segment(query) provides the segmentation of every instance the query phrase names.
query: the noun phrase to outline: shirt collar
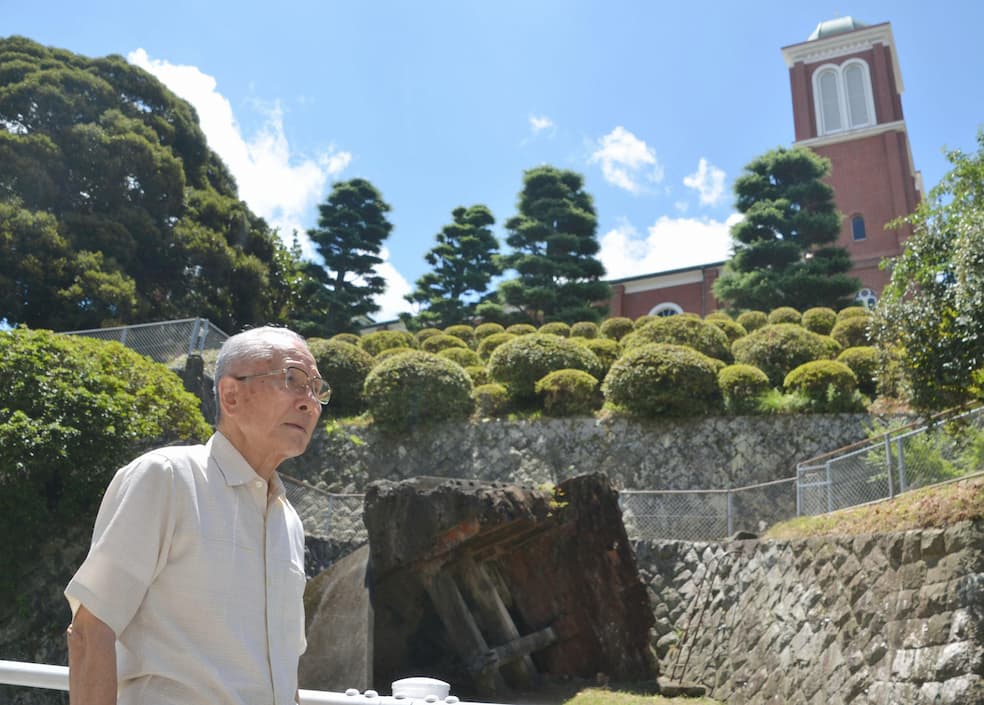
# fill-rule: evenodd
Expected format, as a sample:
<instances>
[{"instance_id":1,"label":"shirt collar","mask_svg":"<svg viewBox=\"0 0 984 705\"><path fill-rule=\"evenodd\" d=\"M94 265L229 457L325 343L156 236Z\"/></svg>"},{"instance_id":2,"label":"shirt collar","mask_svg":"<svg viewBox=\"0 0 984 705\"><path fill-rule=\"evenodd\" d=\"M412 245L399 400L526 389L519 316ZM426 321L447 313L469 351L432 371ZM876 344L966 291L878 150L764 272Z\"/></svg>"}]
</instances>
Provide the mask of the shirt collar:
<instances>
[{"instance_id":1,"label":"shirt collar","mask_svg":"<svg viewBox=\"0 0 984 705\"><path fill-rule=\"evenodd\" d=\"M236 486L243 485L261 478L245 459L234 445L221 432L216 431L207 443L206 448L209 456L214 459L219 470L228 486ZM272 495L276 496L285 494L285 488L278 473L274 472L271 478Z\"/></svg>"}]
</instances>

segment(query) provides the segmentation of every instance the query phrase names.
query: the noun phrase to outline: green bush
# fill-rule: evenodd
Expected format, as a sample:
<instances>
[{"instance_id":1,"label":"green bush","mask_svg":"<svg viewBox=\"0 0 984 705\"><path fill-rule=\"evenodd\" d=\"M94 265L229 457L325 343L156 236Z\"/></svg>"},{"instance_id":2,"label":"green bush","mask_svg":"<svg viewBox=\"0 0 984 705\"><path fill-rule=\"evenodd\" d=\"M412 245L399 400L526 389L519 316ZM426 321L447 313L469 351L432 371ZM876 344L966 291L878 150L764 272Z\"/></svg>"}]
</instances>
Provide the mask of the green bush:
<instances>
[{"instance_id":1,"label":"green bush","mask_svg":"<svg viewBox=\"0 0 984 705\"><path fill-rule=\"evenodd\" d=\"M388 349L401 347L416 348L418 344L416 338L411 334L404 331L398 331L383 330L373 332L361 337L359 343L360 347L374 357L384 350Z\"/></svg>"},{"instance_id":2,"label":"green bush","mask_svg":"<svg viewBox=\"0 0 984 705\"><path fill-rule=\"evenodd\" d=\"M729 350L732 343L748 334L745 328L738 323L728 318L717 317L713 318L707 317L706 321L718 328L724 333L728 340Z\"/></svg>"},{"instance_id":3,"label":"green bush","mask_svg":"<svg viewBox=\"0 0 984 705\"><path fill-rule=\"evenodd\" d=\"M489 377L487 368L483 365L469 365L464 368L466 373L468 374L472 381L473 387L477 387L491 382L491 378Z\"/></svg>"},{"instance_id":4,"label":"green bush","mask_svg":"<svg viewBox=\"0 0 984 705\"><path fill-rule=\"evenodd\" d=\"M644 314L636 318L633 322L633 326L634 330L638 330L643 326L650 322L658 319L658 316L648 314Z\"/></svg>"},{"instance_id":5,"label":"green bush","mask_svg":"<svg viewBox=\"0 0 984 705\"><path fill-rule=\"evenodd\" d=\"M543 324L538 330L539 333L544 334L551 334L566 338L571 335L571 326L565 322L555 321Z\"/></svg>"},{"instance_id":6,"label":"green bush","mask_svg":"<svg viewBox=\"0 0 984 705\"><path fill-rule=\"evenodd\" d=\"M600 407L602 401L598 391L599 385L598 379L585 371L573 369L562 369L550 373L538 381L535 386L535 392L540 397L545 414L557 417L563 417L591 415L596 408Z\"/></svg>"},{"instance_id":7,"label":"green bush","mask_svg":"<svg viewBox=\"0 0 984 705\"><path fill-rule=\"evenodd\" d=\"M475 327L474 334L477 341L480 341L489 336L496 333L500 333L505 331L504 326L499 323L489 322L483 323Z\"/></svg>"},{"instance_id":8,"label":"green bush","mask_svg":"<svg viewBox=\"0 0 984 705\"><path fill-rule=\"evenodd\" d=\"M475 330L472 326L464 324L450 325L444 329L444 333L458 338L466 343L467 347L474 349L476 344L476 339Z\"/></svg>"},{"instance_id":9,"label":"green bush","mask_svg":"<svg viewBox=\"0 0 984 705\"><path fill-rule=\"evenodd\" d=\"M342 342L354 345L359 346L360 342L361 336L353 333L339 333L328 339L335 342Z\"/></svg>"},{"instance_id":10,"label":"green bush","mask_svg":"<svg viewBox=\"0 0 984 705\"><path fill-rule=\"evenodd\" d=\"M551 372L562 369L579 369L601 378L602 365L597 357L585 347L567 339L548 334L534 334L518 337L504 343L494 350L488 364L489 372L492 379L506 386L513 398L521 402L531 401L535 396L535 383Z\"/></svg>"},{"instance_id":11,"label":"green bush","mask_svg":"<svg viewBox=\"0 0 984 705\"><path fill-rule=\"evenodd\" d=\"M421 329L414 334L414 336L419 346L425 340L433 336L443 334L440 329L433 327L427 327Z\"/></svg>"},{"instance_id":12,"label":"green bush","mask_svg":"<svg viewBox=\"0 0 984 705\"><path fill-rule=\"evenodd\" d=\"M422 351L410 351L387 359L372 369L365 382L365 399L375 422L385 429L403 431L419 424L468 417L473 408L471 379L458 364L434 354Z\"/></svg>"},{"instance_id":13,"label":"green bush","mask_svg":"<svg viewBox=\"0 0 984 705\"><path fill-rule=\"evenodd\" d=\"M525 323L517 323L508 326L504 331L508 333L519 336L532 334L537 332L536 327L531 324Z\"/></svg>"},{"instance_id":14,"label":"green bush","mask_svg":"<svg viewBox=\"0 0 984 705\"><path fill-rule=\"evenodd\" d=\"M496 383L487 383L476 387L473 391L473 396L476 415L483 418L504 416L510 409L510 398L507 388L503 385Z\"/></svg>"},{"instance_id":15,"label":"green bush","mask_svg":"<svg viewBox=\"0 0 984 705\"><path fill-rule=\"evenodd\" d=\"M602 336L611 340L619 341L634 330L634 325L631 319L624 317L614 317L606 319L602 322L599 329Z\"/></svg>"},{"instance_id":16,"label":"green bush","mask_svg":"<svg viewBox=\"0 0 984 705\"><path fill-rule=\"evenodd\" d=\"M653 343L661 343L688 346L705 355L724 361L731 361L730 343L725 333L715 325L694 317L674 316L655 318L622 340L623 352L642 345Z\"/></svg>"},{"instance_id":17,"label":"green bush","mask_svg":"<svg viewBox=\"0 0 984 705\"><path fill-rule=\"evenodd\" d=\"M440 356L451 360L465 368L469 366L481 366L482 362L477 353L473 350L467 348L455 347L446 347L436 353Z\"/></svg>"},{"instance_id":18,"label":"green bush","mask_svg":"<svg viewBox=\"0 0 984 705\"><path fill-rule=\"evenodd\" d=\"M488 360L494 350L499 346L504 343L521 336L517 334L506 332L495 333L484 338L479 344L477 351L481 359Z\"/></svg>"},{"instance_id":19,"label":"green bush","mask_svg":"<svg viewBox=\"0 0 984 705\"><path fill-rule=\"evenodd\" d=\"M436 353L447 348L458 348L469 349L467 342L455 336L448 334L440 334L426 338L420 345L421 349L426 352Z\"/></svg>"},{"instance_id":20,"label":"green bush","mask_svg":"<svg viewBox=\"0 0 984 705\"><path fill-rule=\"evenodd\" d=\"M599 333L599 325L591 321L581 321L573 324L570 329L570 336L588 339L594 339L598 337Z\"/></svg>"},{"instance_id":21,"label":"green bush","mask_svg":"<svg viewBox=\"0 0 984 705\"><path fill-rule=\"evenodd\" d=\"M870 310L863 306L851 306L841 309L837 314L837 318L838 322L849 318L858 317L868 317L872 314Z\"/></svg>"},{"instance_id":22,"label":"green bush","mask_svg":"<svg viewBox=\"0 0 984 705\"><path fill-rule=\"evenodd\" d=\"M615 362L605 379L603 389L606 401L631 414L647 417L698 415L715 412L720 406L720 394L717 383L717 365L713 360L689 347L656 343L633 348Z\"/></svg>"},{"instance_id":23,"label":"green bush","mask_svg":"<svg viewBox=\"0 0 984 705\"><path fill-rule=\"evenodd\" d=\"M603 375L607 372L618 357L620 352L618 343L614 340L606 338L591 338L579 342L596 355L602 365Z\"/></svg>"},{"instance_id":24,"label":"green bush","mask_svg":"<svg viewBox=\"0 0 984 705\"><path fill-rule=\"evenodd\" d=\"M718 310L720 311L715 311L705 316L704 320L708 322L721 321L732 321L734 320L726 311Z\"/></svg>"},{"instance_id":25,"label":"green bush","mask_svg":"<svg viewBox=\"0 0 984 705\"><path fill-rule=\"evenodd\" d=\"M754 413L757 409L758 399L770 389L769 380L765 373L756 367L745 364L737 364L724 367L718 372L717 379L718 385L723 397L725 409L731 413L738 414Z\"/></svg>"},{"instance_id":26,"label":"green bush","mask_svg":"<svg viewBox=\"0 0 984 705\"><path fill-rule=\"evenodd\" d=\"M796 308L786 306L779 307L771 311L768 315L768 323L773 325L780 324L801 324L802 320L802 315Z\"/></svg>"},{"instance_id":27,"label":"green bush","mask_svg":"<svg viewBox=\"0 0 984 705\"><path fill-rule=\"evenodd\" d=\"M858 411L864 411L864 398L857 392L857 377L847 365L833 360L817 360L802 364L791 371L785 378L783 386L787 392L802 395L808 399L810 407L813 411L834 413Z\"/></svg>"},{"instance_id":28,"label":"green bush","mask_svg":"<svg viewBox=\"0 0 984 705\"><path fill-rule=\"evenodd\" d=\"M409 352L413 352L414 348L402 346L400 347L388 348L378 353L373 359L373 366L375 366L386 360L398 355Z\"/></svg>"},{"instance_id":29,"label":"green bush","mask_svg":"<svg viewBox=\"0 0 984 705\"><path fill-rule=\"evenodd\" d=\"M333 416L345 416L361 413L365 408L363 389L365 379L375 362L371 355L355 345L333 339L329 340L310 338L307 342L321 375L332 387L332 399L324 411Z\"/></svg>"},{"instance_id":30,"label":"green bush","mask_svg":"<svg viewBox=\"0 0 984 705\"><path fill-rule=\"evenodd\" d=\"M745 337L738 340L732 345L732 351L736 362L752 365L765 372L773 386L780 387L787 373L804 363L821 359L832 359L841 351L840 345L830 337L815 334L796 324L770 324L751 333Z\"/></svg>"},{"instance_id":31,"label":"green bush","mask_svg":"<svg viewBox=\"0 0 984 705\"><path fill-rule=\"evenodd\" d=\"M769 324L768 317L763 311L751 310L742 313L736 318L736 322L742 326L749 334Z\"/></svg>"},{"instance_id":32,"label":"green bush","mask_svg":"<svg viewBox=\"0 0 984 705\"><path fill-rule=\"evenodd\" d=\"M853 316L837 321L829 335L836 340L842 347L846 348L871 345L868 332L870 319L868 316Z\"/></svg>"},{"instance_id":33,"label":"green bush","mask_svg":"<svg viewBox=\"0 0 984 705\"><path fill-rule=\"evenodd\" d=\"M829 335L834 326L837 321L837 314L833 309L826 307L815 307L807 310L803 313L802 318L801 325L812 332L822 335Z\"/></svg>"},{"instance_id":34,"label":"green bush","mask_svg":"<svg viewBox=\"0 0 984 705\"><path fill-rule=\"evenodd\" d=\"M184 390L181 379L164 366L117 343L23 328L0 332L0 559L0 597L10 604L27 567L33 565L41 547L54 537L89 534L103 492L117 469L150 447L175 441L202 442L212 432L199 410L201 400Z\"/></svg>"},{"instance_id":35,"label":"green bush","mask_svg":"<svg viewBox=\"0 0 984 705\"><path fill-rule=\"evenodd\" d=\"M855 374L858 380L858 390L872 398L877 394L880 357L877 349L870 346L854 346L844 350L836 357L837 361L847 365Z\"/></svg>"}]
</instances>

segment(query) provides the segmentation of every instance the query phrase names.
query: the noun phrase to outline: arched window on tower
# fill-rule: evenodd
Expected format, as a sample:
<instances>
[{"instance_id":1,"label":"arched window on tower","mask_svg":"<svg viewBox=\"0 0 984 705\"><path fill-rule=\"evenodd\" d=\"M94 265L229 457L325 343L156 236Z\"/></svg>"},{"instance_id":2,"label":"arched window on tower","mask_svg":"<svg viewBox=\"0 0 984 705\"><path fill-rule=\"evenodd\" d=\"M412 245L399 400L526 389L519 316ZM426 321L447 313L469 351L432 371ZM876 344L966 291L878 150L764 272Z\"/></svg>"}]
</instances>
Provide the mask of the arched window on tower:
<instances>
[{"instance_id":1,"label":"arched window on tower","mask_svg":"<svg viewBox=\"0 0 984 705\"><path fill-rule=\"evenodd\" d=\"M868 64L861 59L852 59L841 65L827 65L820 68L813 74L814 93L818 133L822 135L869 126L875 124L875 117Z\"/></svg>"},{"instance_id":2,"label":"arched window on tower","mask_svg":"<svg viewBox=\"0 0 984 705\"><path fill-rule=\"evenodd\" d=\"M866 239L866 232L864 218L859 214L855 214L851 220L851 225L852 239L855 241L861 241Z\"/></svg>"},{"instance_id":3,"label":"arched window on tower","mask_svg":"<svg viewBox=\"0 0 984 705\"><path fill-rule=\"evenodd\" d=\"M674 303L669 302L665 302L653 307L648 314L660 317L666 317L684 313L682 307Z\"/></svg>"}]
</instances>

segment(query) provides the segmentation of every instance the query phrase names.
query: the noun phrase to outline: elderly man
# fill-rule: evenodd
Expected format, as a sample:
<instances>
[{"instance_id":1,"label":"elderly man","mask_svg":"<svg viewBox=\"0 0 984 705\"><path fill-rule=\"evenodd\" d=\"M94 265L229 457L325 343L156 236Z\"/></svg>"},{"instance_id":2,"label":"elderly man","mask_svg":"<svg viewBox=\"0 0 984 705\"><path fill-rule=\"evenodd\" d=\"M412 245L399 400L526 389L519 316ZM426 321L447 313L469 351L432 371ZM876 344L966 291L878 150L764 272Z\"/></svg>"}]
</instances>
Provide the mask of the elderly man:
<instances>
[{"instance_id":1,"label":"elderly man","mask_svg":"<svg viewBox=\"0 0 984 705\"><path fill-rule=\"evenodd\" d=\"M276 469L284 460L304 453L330 393L303 338L286 329L263 327L232 336L222 347L216 365L217 431L205 445L165 447L145 454L118 471L106 492L96 520L90 552L65 591L74 615L68 634L71 702L75 705L130 704L286 705L297 700L297 660L306 647L302 597L305 584L303 527L287 500Z\"/></svg>"}]
</instances>

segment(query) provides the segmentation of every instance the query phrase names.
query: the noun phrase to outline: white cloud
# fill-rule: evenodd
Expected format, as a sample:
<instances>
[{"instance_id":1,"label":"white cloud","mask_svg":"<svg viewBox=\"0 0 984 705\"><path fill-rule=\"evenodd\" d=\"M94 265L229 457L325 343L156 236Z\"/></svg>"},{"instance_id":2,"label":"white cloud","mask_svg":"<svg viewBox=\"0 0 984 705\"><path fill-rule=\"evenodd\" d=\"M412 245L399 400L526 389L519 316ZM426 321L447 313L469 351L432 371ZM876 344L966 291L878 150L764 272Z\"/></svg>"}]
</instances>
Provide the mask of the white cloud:
<instances>
[{"instance_id":1,"label":"white cloud","mask_svg":"<svg viewBox=\"0 0 984 705\"><path fill-rule=\"evenodd\" d=\"M411 293L412 287L390 262L388 249L383 247L379 256L385 261L377 267L376 273L386 279L387 284L385 292L375 299L381 308L373 317L376 321L389 321L397 318L399 313L412 311L412 305L404 299L404 295Z\"/></svg>"},{"instance_id":2,"label":"white cloud","mask_svg":"<svg viewBox=\"0 0 984 705\"><path fill-rule=\"evenodd\" d=\"M730 254L730 227L741 219L741 215L733 214L724 221L708 219L660 217L649 229L645 236L640 235L631 223L624 221L601 237L599 258L605 267L607 278L616 279L671 270L726 260Z\"/></svg>"},{"instance_id":3,"label":"white cloud","mask_svg":"<svg viewBox=\"0 0 984 705\"><path fill-rule=\"evenodd\" d=\"M613 131L598 141L598 148L589 159L589 163L600 162L604 178L613 185L633 193L638 193L642 191L641 179L656 183L662 182L664 176L663 169L651 147L621 126L617 126Z\"/></svg>"},{"instance_id":4,"label":"white cloud","mask_svg":"<svg viewBox=\"0 0 984 705\"><path fill-rule=\"evenodd\" d=\"M705 158L701 158L696 172L684 178L683 182L687 187L698 191L700 195L700 203L706 205L716 205L720 203L725 193L725 172L709 163Z\"/></svg>"},{"instance_id":5,"label":"white cloud","mask_svg":"<svg viewBox=\"0 0 984 705\"><path fill-rule=\"evenodd\" d=\"M319 201L329 180L342 172L352 160L352 153L330 149L312 158L292 154L284 129L283 112L278 102L258 109L266 120L252 136L244 136L228 99L218 91L216 79L193 66L175 64L150 58L145 50L138 49L127 56L130 62L152 73L177 95L189 101L195 108L210 148L220 156L236 180L240 196L254 212L280 231L281 238L289 245L296 229L305 255L311 257L314 253L305 232L304 217Z\"/></svg>"},{"instance_id":6,"label":"white cloud","mask_svg":"<svg viewBox=\"0 0 984 705\"><path fill-rule=\"evenodd\" d=\"M529 120L530 126L533 133L537 134L544 130L548 129L555 128L555 123L548 116L540 116L530 115Z\"/></svg>"}]
</instances>

